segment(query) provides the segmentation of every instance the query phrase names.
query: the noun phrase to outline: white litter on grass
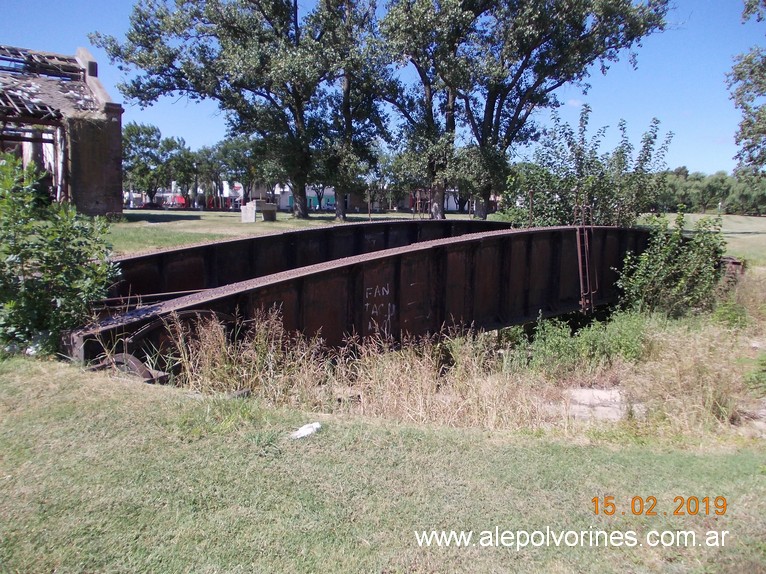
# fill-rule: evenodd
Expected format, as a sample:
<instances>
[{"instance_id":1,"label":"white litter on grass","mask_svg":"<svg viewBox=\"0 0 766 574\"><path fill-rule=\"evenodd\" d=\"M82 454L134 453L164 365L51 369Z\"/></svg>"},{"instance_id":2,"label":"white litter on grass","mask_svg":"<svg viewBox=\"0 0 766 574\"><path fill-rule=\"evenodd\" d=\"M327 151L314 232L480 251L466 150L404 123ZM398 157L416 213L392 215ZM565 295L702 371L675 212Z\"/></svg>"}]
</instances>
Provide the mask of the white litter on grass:
<instances>
[{"instance_id":1,"label":"white litter on grass","mask_svg":"<svg viewBox=\"0 0 766 574\"><path fill-rule=\"evenodd\" d=\"M297 439L306 437L318 432L322 425L318 422L314 422L312 423L306 424L290 435L291 439Z\"/></svg>"}]
</instances>

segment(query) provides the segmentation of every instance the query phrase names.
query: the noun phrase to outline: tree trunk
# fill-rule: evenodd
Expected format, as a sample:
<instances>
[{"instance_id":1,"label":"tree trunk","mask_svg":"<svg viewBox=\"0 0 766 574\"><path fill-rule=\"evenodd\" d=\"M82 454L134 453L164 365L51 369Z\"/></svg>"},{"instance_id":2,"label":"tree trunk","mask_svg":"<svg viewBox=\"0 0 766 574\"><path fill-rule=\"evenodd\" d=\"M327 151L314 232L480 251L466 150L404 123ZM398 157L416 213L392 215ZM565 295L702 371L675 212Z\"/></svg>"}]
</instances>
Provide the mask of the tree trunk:
<instances>
[{"instance_id":1,"label":"tree trunk","mask_svg":"<svg viewBox=\"0 0 766 574\"><path fill-rule=\"evenodd\" d=\"M441 220L446 219L444 212L444 199L445 191L443 185L436 185L433 190L431 201L430 214L430 218L436 220Z\"/></svg>"},{"instance_id":2,"label":"tree trunk","mask_svg":"<svg viewBox=\"0 0 766 574\"><path fill-rule=\"evenodd\" d=\"M354 127L351 96L352 76L347 66L343 71L342 82L342 96L341 109L343 121L343 135L344 153L349 154L353 153L353 141ZM345 190L339 190L336 184L335 198L336 204L335 219L341 221L347 221L346 208L346 200L347 194ZM349 38L352 37L352 2L348 0L345 5L345 19L346 31Z\"/></svg>"},{"instance_id":3,"label":"tree trunk","mask_svg":"<svg viewBox=\"0 0 766 574\"><path fill-rule=\"evenodd\" d=\"M491 189L484 189L481 193L480 201L476 202L476 208L474 213L474 217L478 219L486 220L489 210L490 205Z\"/></svg>"},{"instance_id":4,"label":"tree trunk","mask_svg":"<svg viewBox=\"0 0 766 574\"><path fill-rule=\"evenodd\" d=\"M309 219L309 212L307 203L306 188L306 181L301 182L295 182L293 186L293 215L299 219Z\"/></svg>"},{"instance_id":5,"label":"tree trunk","mask_svg":"<svg viewBox=\"0 0 766 574\"><path fill-rule=\"evenodd\" d=\"M452 154L454 149L454 142L456 125L455 106L457 93L455 88L449 87L447 95L447 103L445 113L445 132L450 141L450 149L447 154ZM439 183L433 187L433 194L431 204L431 219L446 219L444 212L445 194L445 183ZM441 169L447 168L450 162L450 157L443 157L441 160ZM436 170L434 165L433 177L436 175Z\"/></svg>"},{"instance_id":6,"label":"tree trunk","mask_svg":"<svg viewBox=\"0 0 766 574\"><path fill-rule=\"evenodd\" d=\"M346 198L347 194L343 191L336 188L335 193L335 219L339 221L347 221L346 208Z\"/></svg>"}]
</instances>

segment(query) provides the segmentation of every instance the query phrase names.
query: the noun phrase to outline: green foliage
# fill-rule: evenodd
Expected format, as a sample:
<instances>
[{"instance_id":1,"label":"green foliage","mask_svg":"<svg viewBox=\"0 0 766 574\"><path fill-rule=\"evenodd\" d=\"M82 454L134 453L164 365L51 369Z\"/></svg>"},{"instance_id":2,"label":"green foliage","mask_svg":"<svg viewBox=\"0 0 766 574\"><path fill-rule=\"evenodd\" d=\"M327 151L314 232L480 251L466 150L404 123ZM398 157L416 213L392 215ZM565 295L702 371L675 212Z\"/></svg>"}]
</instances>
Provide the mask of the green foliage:
<instances>
[{"instance_id":1,"label":"green foliage","mask_svg":"<svg viewBox=\"0 0 766 574\"><path fill-rule=\"evenodd\" d=\"M359 166L370 165L370 151L379 137L386 137L387 120L381 104L384 100L399 117L405 140L399 150L424 155L426 184L434 199L430 208L434 217L443 217L444 174L453 158L459 127L469 134L487 167L506 157L511 146L527 143L536 133L531 119L536 110L557 106L556 90L566 84L584 85L594 64L600 65L602 73L627 50L631 50L646 36L664 29L669 0L634 3L629 0L538 0L527 2L464 2L460 0L392 0L381 13L371 0L347 0L303 5L297 0L262 1L258 0L139 0L134 8L125 41L97 33L90 38L126 71L136 72L120 89L127 97L145 106L168 94L215 100L227 114L233 132L261 136L275 152L294 189L296 216L307 217L306 191L320 151L331 162L329 171L340 197L355 186ZM490 195L501 190L504 178L487 178L482 182L480 215L485 217Z\"/></svg>"},{"instance_id":2,"label":"green foliage","mask_svg":"<svg viewBox=\"0 0 766 574\"><path fill-rule=\"evenodd\" d=\"M621 313L604 322L596 321L574 332L568 324L558 319L554 319L539 321L529 348L530 367L557 375L573 372L578 368L587 371L602 366L612 364L618 357L630 361L636 361L643 356L646 325L646 317L635 313Z\"/></svg>"},{"instance_id":3,"label":"green foliage","mask_svg":"<svg viewBox=\"0 0 766 574\"><path fill-rule=\"evenodd\" d=\"M750 372L746 378L746 384L751 390L759 396L766 396L766 353L761 352L755 361L755 368Z\"/></svg>"},{"instance_id":4,"label":"green foliage","mask_svg":"<svg viewBox=\"0 0 766 574\"><path fill-rule=\"evenodd\" d=\"M626 122L620 121L621 142L612 152L600 153L600 146L606 134L606 128L601 128L592 137L587 134L591 110L586 104L582 109L577 130L565 123L554 113L552 127L546 131L535 154L535 164L517 164L508 178L504 201L506 215L520 224L532 226L564 225L573 223L575 207L579 205L591 206L593 223L604 225L632 225L640 214L648 210L663 187L663 174L658 173L673 134L669 134L659 143L659 121L655 118L642 138L638 149L628 140Z\"/></svg>"},{"instance_id":5,"label":"green foliage","mask_svg":"<svg viewBox=\"0 0 766 574\"><path fill-rule=\"evenodd\" d=\"M262 139L245 136L236 136L223 141L212 148L203 148L197 155L198 166L203 175L207 164L205 154L221 157L223 165L222 174L232 188L235 181L242 185L244 198L249 199L256 186L260 183L270 190L277 184L288 179L286 175L280 172L278 159L274 157Z\"/></svg>"},{"instance_id":6,"label":"green foliage","mask_svg":"<svg viewBox=\"0 0 766 574\"><path fill-rule=\"evenodd\" d=\"M669 231L666 217L657 217L649 222L651 235L647 249L637 256L631 253L626 256L625 264L618 284L623 292L623 302L626 306L642 310L662 312L674 317L681 316L689 312L712 308L722 273L719 263L725 248L725 242L720 232L721 218L702 218L695 225L692 236L688 238L683 234L684 218L683 207L681 205L673 227Z\"/></svg>"},{"instance_id":7,"label":"green foliage","mask_svg":"<svg viewBox=\"0 0 766 574\"><path fill-rule=\"evenodd\" d=\"M478 199L482 198L486 190L498 191L503 189L509 175L510 167L507 157L493 148L482 148L476 145L469 145L457 148L454 160L450 168L450 179L460 191L458 201L464 204L472 197Z\"/></svg>"},{"instance_id":8,"label":"green foliage","mask_svg":"<svg viewBox=\"0 0 766 574\"><path fill-rule=\"evenodd\" d=\"M627 312L620 312L612 316L607 322L594 322L576 333L580 342L581 353L592 362L605 363L611 363L618 357L635 362L644 356L647 331L650 329L647 325L648 317L637 313Z\"/></svg>"},{"instance_id":9,"label":"green foliage","mask_svg":"<svg viewBox=\"0 0 766 574\"><path fill-rule=\"evenodd\" d=\"M573 212L573 206L570 201L550 201L553 184L553 175L543 167L534 163L525 162L513 165L507 180L507 187L503 197L502 213L504 217L517 225L530 227L541 226L552 226L564 223L568 224L572 222Z\"/></svg>"},{"instance_id":10,"label":"green foliage","mask_svg":"<svg viewBox=\"0 0 766 574\"><path fill-rule=\"evenodd\" d=\"M584 84L590 65L599 62L605 72L607 62L615 61L622 50L632 48L642 37L663 29L668 4L665 0L637 5L622 0L599 2L501 2L469 3L452 0L436 3L429 0L393 1L381 25L388 47L403 67L412 67L414 81L400 86L392 102L406 124L409 143L416 142L419 153L428 157L427 173L438 212L438 197L443 188L440 180L449 170L454 154L456 118L462 121L478 151L476 155L486 176L467 178L475 186L471 191L481 199L477 207L477 215L485 218L491 195L502 191L508 152L511 146L524 144L535 138L537 131L531 118L536 110L557 106L555 91L565 84ZM504 167L499 172L491 169L499 163Z\"/></svg>"},{"instance_id":11,"label":"green foliage","mask_svg":"<svg viewBox=\"0 0 766 574\"><path fill-rule=\"evenodd\" d=\"M538 130L532 118L535 111L558 106L556 91L563 85L587 86L588 71L596 64L605 73L610 62L616 61L624 50L632 50L646 36L664 30L669 3L664 0L634 3L626 0L580 1L555 1L500 2L480 3L476 6L489 6L485 13L478 15L476 29L472 30L465 51L477 55L464 74L464 82L459 92L473 137L484 153L491 149L496 155L505 155L510 146L525 143L535 138ZM500 188L482 190L482 204L486 206L492 193L502 193ZM630 61L635 66L635 53L630 53Z\"/></svg>"},{"instance_id":12,"label":"green foliage","mask_svg":"<svg viewBox=\"0 0 766 574\"><path fill-rule=\"evenodd\" d=\"M571 328L567 323L558 319L539 320L529 348L529 366L535 369L547 371L553 369L558 373L571 370L579 361L578 345Z\"/></svg>"},{"instance_id":13,"label":"green foliage","mask_svg":"<svg viewBox=\"0 0 766 574\"><path fill-rule=\"evenodd\" d=\"M750 320L747 309L745 306L732 299L717 304L713 312L713 319L726 326L733 328L744 328L749 324Z\"/></svg>"},{"instance_id":14,"label":"green foliage","mask_svg":"<svg viewBox=\"0 0 766 574\"><path fill-rule=\"evenodd\" d=\"M116 269L107 260L109 250L104 240L108 224L104 219L91 219L79 216L71 206L41 202L35 186L39 176L32 169L22 170L18 161L12 156L3 154L0 158L0 342L8 348L31 345L45 351L55 350L61 330L74 327L86 319L92 302L105 296L107 287L116 275Z\"/></svg>"},{"instance_id":15,"label":"green foliage","mask_svg":"<svg viewBox=\"0 0 766 574\"><path fill-rule=\"evenodd\" d=\"M302 218L308 217L306 194L317 148L330 134L339 115L349 120L340 131L352 140L371 125L382 128L383 122L375 122L377 95L368 79L388 69L357 49L368 43L369 21L375 9L362 1L349 0L344 3L320 2L307 9L294 0L270 2L247 2L243 0L140 0L133 9L130 28L123 43L113 37L96 33L90 38L125 70L134 69L138 72L120 87L123 94L142 105L152 104L160 97L175 94L198 100L213 99L227 115L232 132L257 136L265 141L277 159L279 171L287 175L292 186L295 214Z\"/></svg>"},{"instance_id":16,"label":"green foliage","mask_svg":"<svg viewBox=\"0 0 766 574\"><path fill-rule=\"evenodd\" d=\"M737 56L734 67L728 77L728 85L736 107L742 112L742 119L736 137L740 149L737 155L741 169L755 173L763 173L766 168L766 109L763 104L766 93L766 51L763 47L755 46L748 52ZM766 0L746 0L742 21L746 21L755 16L758 21L763 21L766 8Z\"/></svg>"},{"instance_id":17,"label":"green foliage","mask_svg":"<svg viewBox=\"0 0 766 574\"><path fill-rule=\"evenodd\" d=\"M766 214L766 179L745 170L740 170L735 173L735 177L732 183L729 187L730 191L729 195L724 199L724 204L725 212L731 214L759 216Z\"/></svg>"},{"instance_id":18,"label":"green foliage","mask_svg":"<svg viewBox=\"0 0 766 574\"><path fill-rule=\"evenodd\" d=\"M744 170L737 170L732 176L721 171L708 175L698 172L690 173L684 166L671 171L667 171L663 175L665 185L659 192L651 206L652 211L664 212L671 211L680 203L689 207L690 211L704 213L710 210L716 210L720 213L743 215L760 215L766 213L766 179Z\"/></svg>"},{"instance_id":19,"label":"green foliage","mask_svg":"<svg viewBox=\"0 0 766 574\"><path fill-rule=\"evenodd\" d=\"M515 371L527 369L544 373L554 378L563 378L576 372L587 373L612 364L619 358L634 363L644 356L647 336L649 315L631 312L618 312L605 321L594 321L576 330L567 322L558 318L538 320L533 333L528 335L519 327L503 329L496 345L502 348L504 371Z\"/></svg>"},{"instance_id":20,"label":"green foliage","mask_svg":"<svg viewBox=\"0 0 766 574\"><path fill-rule=\"evenodd\" d=\"M131 190L145 193L151 202L160 189L169 189L175 179L186 191L186 195L193 179L193 158L183 139L172 137L162 138L160 130L155 126L130 122L123 127L122 139L123 145L123 171L125 187Z\"/></svg>"}]
</instances>

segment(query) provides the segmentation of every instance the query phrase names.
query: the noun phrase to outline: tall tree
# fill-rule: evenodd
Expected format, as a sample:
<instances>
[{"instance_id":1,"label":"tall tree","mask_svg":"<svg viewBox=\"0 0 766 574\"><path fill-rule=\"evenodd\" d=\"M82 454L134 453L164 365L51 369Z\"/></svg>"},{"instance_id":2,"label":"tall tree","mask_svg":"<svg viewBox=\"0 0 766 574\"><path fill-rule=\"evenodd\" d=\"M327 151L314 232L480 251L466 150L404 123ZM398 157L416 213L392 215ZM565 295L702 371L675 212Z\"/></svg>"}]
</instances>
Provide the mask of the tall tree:
<instances>
[{"instance_id":1,"label":"tall tree","mask_svg":"<svg viewBox=\"0 0 766 574\"><path fill-rule=\"evenodd\" d=\"M152 203L163 179L160 170L162 163L160 155L160 146L162 139L160 130L156 126L131 122L123 126L122 137L123 161L123 174L126 186L132 192L137 191L147 195Z\"/></svg>"},{"instance_id":2,"label":"tall tree","mask_svg":"<svg viewBox=\"0 0 766 574\"><path fill-rule=\"evenodd\" d=\"M639 215L654 205L664 182L664 157L672 137L672 132L659 142L659 123L655 118L643 136L638 149L628 140L626 122L620 121L621 141L612 152L603 153L599 150L607 129L601 128L591 137L588 132L590 108L583 105L577 130L561 121L557 114L553 113L553 126L545 131L535 154L535 164L520 164L515 166L509 179L505 205L511 208L509 214L521 224L538 225L563 225L574 223L576 213L582 213L582 206L588 206L593 223L601 225L632 225Z\"/></svg>"},{"instance_id":3,"label":"tall tree","mask_svg":"<svg viewBox=\"0 0 766 574\"><path fill-rule=\"evenodd\" d=\"M766 108L763 101L766 96L766 49L757 45L748 52L737 57L732 71L728 76L728 85L736 107L741 111L743 117L736 136L736 142L741 147L736 156L740 168L755 173L766 173ZM766 0L746 0L742 17L744 22L754 17L760 22L766 18Z\"/></svg>"},{"instance_id":4,"label":"tall tree","mask_svg":"<svg viewBox=\"0 0 766 574\"><path fill-rule=\"evenodd\" d=\"M510 167L505 157L498 155L494 156L484 153L475 143L457 149L454 163L449 178L455 189L455 198L459 212L464 212L467 204L472 198L481 197L481 193L488 188L495 189L499 188L503 189L510 174Z\"/></svg>"},{"instance_id":5,"label":"tall tree","mask_svg":"<svg viewBox=\"0 0 766 574\"><path fill-rule=\"evenodd\" d=\"M402 69L409 70L402 77L412 76L412 81L393 81L385 98L397 111L403 121L404 148L409 153L425 157L426 177L431 198L431 218L443 219L444 195L449 169L454 160L457 119L457 88L468 64L466 57L461 49L478 17L489 5L490 0L465 1L461 0L393 0L381 26L389 50Z\"/></svg>"},{"instance_id":6,"label":"tall tree","mask_svg":"<svg viewBox=\"0 0 766 574\"><path fill-rule=\"evenodd\" d=\"M250 200L253 189L259 183L263 183L259 168L261 163L260 146L258 141L246 136L238 136L220 142L220 153L224 166L224 176L230 187L234 187L235 182L242 185L242 196L243 204Z\"/></svg>"},{"instance_id":7,"label":"tall tree","mask_svg":"<svg viewBox=\"0 0 766 574\"><path fill-rule=\"evenodd\" d=\"M191 205L191 195L195 178L198 174L196 168L196 154L187 147L181 138L182 147L174 153L170 159L171 168L174 180L181 194L185 199L187 207Z\"/></svg>"},{"instance_id":8,"label":"tall tree","mask_svg":"<svg viewBox=\"0 0 766 574\"><path fill-rule=\"evenodd\" d=\"M158 164L157 173L160 187L166 190L170 190L175 182L177 183L180 179L186 179L188 175L185 171L187 167L184 163L184 159L188 158L188 149L183 138L173 137L166 137L161 139L157 150Z\"/></svg>"},{"instance_id":9,"label":"tall tree","mask_svg":"<svg viewBox=\"0 0 766 574\"><path fill-rule=\"evenodd\" d=\"M194 99L214 99L226 112L233 132L257 134L278 151L283 170L289 177L295 198L294 212L297 217L307 217L306 185L312 165L312 145L321 133L323 94L323 84L331 73L331 58L323 43L324 19L319 16L325 5L321 3L303 15L298 0L140 0L133 9L130 27L123 43L111 36L92 34L92 42L106 50L111 60L118 62L124 71L134 70L138 73L119 88L125 96L147 106L166 94L179 94Z\"/></svg>"},{"instance_id":10,"label":"tall tree","mask_svg":"<svg viewBox=\"0 0 766 574\"><path fill-rule=\"evenodd\" d=\"M622 52L639 44L643 37L664 29L669 0L648 0L635 3L631 0L494 0L492 6L482 14L466 41L465 50L471 54L471 66L459 93L468 126L482 153L489 157L505 156L510 146L526 143L536 135L533 114L536 110L558 106L555 91L566 84L580 85L587 89L586 81L594 64L600 65L601 71L605 73L610 62L616 61ZM483 207L477 214L486 218L486 207L492 193L499 191L488 182L481 194ZM629 57L635 66L635 53Z\"/></svg>"},{"instance_id":11,"label":"tall tree","mask_svg":"<svg viewBox=\"0 0 766 574\"><path fill-rule=\"evenodd\" d=\"M696 199L696 206L703 214L709 209L717 209L720 204L722 208L724 200L731 194L734 181L725 171L719 171L706 177L699 188Z\"/></svg>"},{"instance_id":12,"label":"tall tree","mask_svg":"<svg viewBox=\"0 0 766 574\"><path fill-rule=\"evenodd\" d=\"M427 175L428 171L428 159L422 154L416 153L411 150L404 149L383 157L379 164L384 170L392 196L397 200L403 199L409 195L409 201L415 212L421 213L421 200L428 196L427 192L430 188L432 181Z\"/></svg>"},{"instance_id":13,"label":"tall tree","mask_svg":"<svg viewBox=\"0 0 766 574\"><path fill-rule=\"evenodd\" d=\"M732 187L730 195L726 199L726 212L746 215L761 216L766 214L766 178L757 175L740 172Z\"/></svg>"},{"instance_id":14,"label":"tall tree","mask_svg":"<svg viewBox=\"0 0 766 574\"><path fill-rule=\"evenodd\" d=\"M388 138L387 119L381 108L382 87L389 77L388 62L377 41L376 6L373 0L323 0L325 4L323 29L327 30L324 40L332 57L333 76L328 84L327 113L328 126L322 141L317 183L335 186L336 218L342 220L346 218L346 195L361 191L365 185L365 179L375 168L377 140Z\"/></svg>"}]
</instances>

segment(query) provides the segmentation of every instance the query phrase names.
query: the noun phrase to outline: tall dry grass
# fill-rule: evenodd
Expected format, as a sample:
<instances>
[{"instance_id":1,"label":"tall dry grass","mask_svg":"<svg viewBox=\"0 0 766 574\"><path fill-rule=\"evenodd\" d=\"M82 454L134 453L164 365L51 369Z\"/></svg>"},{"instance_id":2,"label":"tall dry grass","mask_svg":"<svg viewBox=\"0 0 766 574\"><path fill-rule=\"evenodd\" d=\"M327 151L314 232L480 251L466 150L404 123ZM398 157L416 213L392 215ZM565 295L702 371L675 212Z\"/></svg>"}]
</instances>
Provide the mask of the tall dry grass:
<instances>
[{"instance_id":1,"label":"tall dry grass","mask_svg":"<svg viewBox=\"0 0 766 574\"><path fill-rule=\"evenodd\" d=\"M625 370L621 382L622 389L632 402L643 405L650 421L666 429L683 433L715 430L727 425L740 423L740 405L749 396L745 381L747 367L741 361L743 343L741 334L727 327L708 322L695 324L687 322L679 324L666 323L662 329L651 332L648 343L648 354L644 359Z\"/></svg>"},{"instance_id":2,"label":"tall dry grass","mask_svg":"<svg viewBox=\"0 0 766 574\"><path fill-rule=\"evenodd\" d=\"M672 432L692 433L723 429L747 423L751 408L763 399L764 389L755 389L749 382L758 366L757 357L763 356L766 345L766 273L760 268L749 272L725 293L713 313L678 321L669 321L655 316L655 325L648 330L644 357L625 372L621 385L631 400L644 405L651 422Z\"/></svg>"},{"instance_id":3,"label":"tall dry grass","mask_svg":"<svg viewBox=\"0 0 766 574\"><path fill-rule=\"evenodd\" d=\"M493 343L493 336L448 333L438 337L409 340L398 346L382 340L359 342L354 357L337 363L331 384L341 399L336 410L418 423L433 423L442 425L499 428L535 427L552 422L547 403L561 394L542 378L502 370L502 357Z\"/></svg>"},{"instance_id":4,"label":"tall dry grass","mask_svg":"<svg viewBox=\"0 0 766 574\"><path fill-rule=\"evenodd\" d=\"M263 313L253 320L231 326L214 319L204 319L195 325L172 318L168 325L175 351L166 361L173 368L175 384L203 393L222 393L245 390L268 405L293 407L324 412L354 414L418 423L490 428L533 427L552 423L549 402L560 398L560 390L539 375L503 370L503 357L495 345L496 338L482 334L459 335L455 333L409 340L398 344L384 338L350 339L340 349L326 349L319 337L311 339L285 330L277 312Z\"/></svg>"},{"instance_id":5,"label":"tall dry grass","mask_svg":"<svg viewBox=\"0 0 766 574\"><path fill-rule=\"evenodd\" d=\"M563 393L570 387L619 387L624 398L636 407L631 412L646 413L641 424L678 433L706 432L741 423L742 404L753 398L746 382L749 367L745 360L751 338L763 335L765 276L755 275L737 286L730 299L748 318L743 324L713 315L672 321L657 315L618 313L607 322L595 322L575 332L563 321L540 321L531 337L518 327L496 333L448 333L396 343L382 338L350 339L339 349L325 349L320 338L309 338L285 331L278 313L270 312L232 326L210 319L194 326L173 319L168 326L177 348L172 358L176 384L207 394L246 390L269 406L288 406L321 412L355 414L415 423L496 429L570 427Z\"/></svg>"}]
</instances>

